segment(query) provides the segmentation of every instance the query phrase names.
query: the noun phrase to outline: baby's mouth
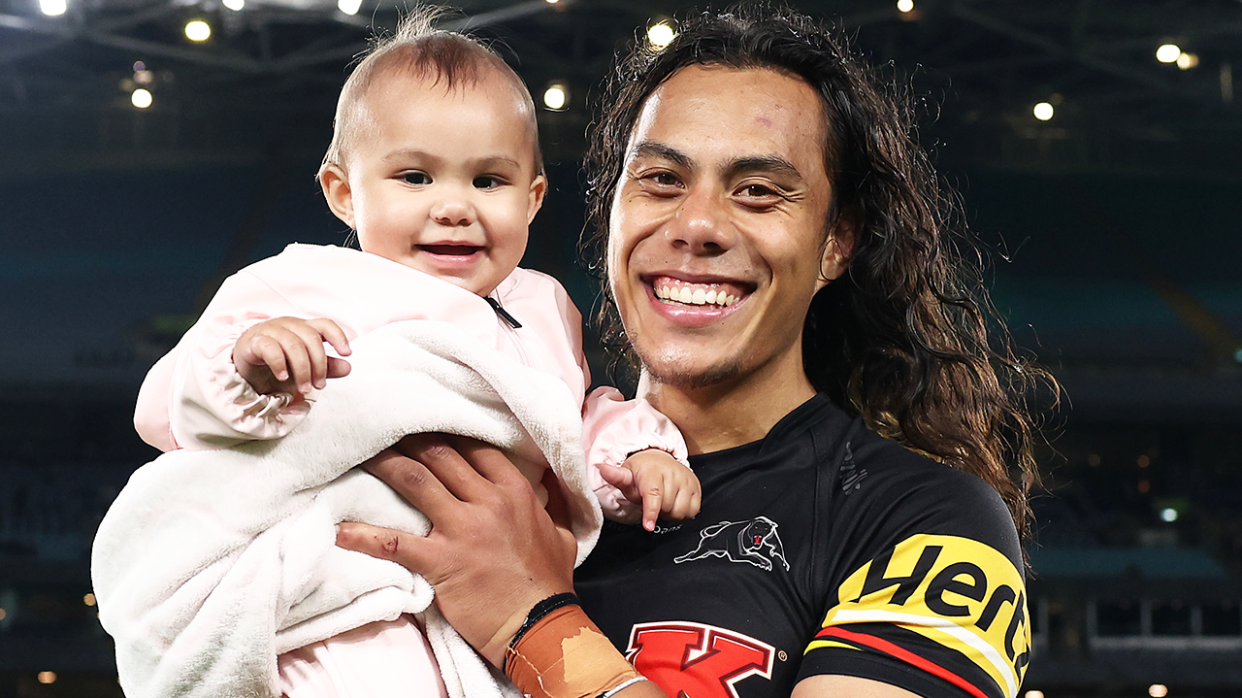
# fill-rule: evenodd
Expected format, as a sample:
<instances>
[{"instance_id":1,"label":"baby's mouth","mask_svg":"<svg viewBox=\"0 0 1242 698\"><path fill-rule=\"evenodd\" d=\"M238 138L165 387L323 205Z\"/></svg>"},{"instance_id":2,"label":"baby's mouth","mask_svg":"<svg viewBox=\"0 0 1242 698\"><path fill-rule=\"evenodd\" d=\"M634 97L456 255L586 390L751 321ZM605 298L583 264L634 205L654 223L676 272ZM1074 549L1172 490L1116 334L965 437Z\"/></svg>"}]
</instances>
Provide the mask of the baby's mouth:
<instances>
[{"instance_id":1,"label":"baby's mouth","mask_svg":"<svg viewBox=\"0 0 1242 698\"><path fill-rule=\"evenodd\" d=\"M442 244L436 244L434 245L419 245L418 248L431 254L450 256L469 256L482 249L478 246L466 245Z\"/></svg>"}]
</instances>

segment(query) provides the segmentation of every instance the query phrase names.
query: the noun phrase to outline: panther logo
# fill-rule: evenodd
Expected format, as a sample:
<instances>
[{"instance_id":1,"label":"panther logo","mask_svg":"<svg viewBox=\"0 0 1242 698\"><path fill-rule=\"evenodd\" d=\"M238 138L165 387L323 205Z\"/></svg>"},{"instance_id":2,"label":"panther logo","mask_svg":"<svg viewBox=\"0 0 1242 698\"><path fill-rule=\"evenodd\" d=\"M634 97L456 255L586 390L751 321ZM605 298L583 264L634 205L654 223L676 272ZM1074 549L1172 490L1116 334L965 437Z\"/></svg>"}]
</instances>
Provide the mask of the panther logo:
<instances>
[{"instance_id":1,"label":"panther logo","mask_svg":"<svg viewBox=\"0 0 1242 698\"><path fill-rule=\"evenodd\" d=\"M773 560L778 560L787 572L790 568L777 532L777 523L766 517L760 516L748 521L734 522L724 521L701 530L699 545L692 551L673 560L677 564L709 557L723 557L732 562L747 562L769 572L773 569Z\"/></svg>"}]
</instances>

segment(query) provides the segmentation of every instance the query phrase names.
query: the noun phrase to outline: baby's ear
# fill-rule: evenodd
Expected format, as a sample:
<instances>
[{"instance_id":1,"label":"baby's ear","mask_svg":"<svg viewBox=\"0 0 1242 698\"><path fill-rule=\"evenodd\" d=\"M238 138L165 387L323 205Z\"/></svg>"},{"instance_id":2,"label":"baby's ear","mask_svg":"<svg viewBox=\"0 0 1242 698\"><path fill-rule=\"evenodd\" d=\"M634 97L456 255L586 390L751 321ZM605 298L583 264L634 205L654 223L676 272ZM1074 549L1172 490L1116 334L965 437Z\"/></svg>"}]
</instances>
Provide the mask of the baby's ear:
<instances>
[{"instance_id":1,"label":"baby's ear","mask_svg":"<svg viewBox=\"0 0 1242 698\"><path fill-rule=\"evenodd\" d=\"M354 212L352 202L352 194L346 174L338 165L329 163L322 167L319 174L319 181L327 203L334 215L352 229L356 230L354 219Z\"/></svg>"},{"instance_id":2,"label":"baby's ear","mask_svg":"<svg viewBox=\"0 0 1242 698\"><path fill-rule=\"evenodd\" d=\"M541 207L547 192L547 180L545 175L541 173L535 177L531 185L529 197L528 214L528 226Z\"/></svg>"}]
</instances>

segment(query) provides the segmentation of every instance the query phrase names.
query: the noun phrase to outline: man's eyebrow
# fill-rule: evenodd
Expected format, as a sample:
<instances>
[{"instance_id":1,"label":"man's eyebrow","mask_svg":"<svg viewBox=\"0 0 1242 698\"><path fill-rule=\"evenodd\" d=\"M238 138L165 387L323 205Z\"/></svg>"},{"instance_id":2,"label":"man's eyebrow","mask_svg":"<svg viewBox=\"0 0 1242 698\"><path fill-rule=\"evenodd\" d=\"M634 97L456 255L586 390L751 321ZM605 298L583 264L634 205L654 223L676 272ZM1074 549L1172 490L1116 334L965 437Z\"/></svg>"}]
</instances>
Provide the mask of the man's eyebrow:
<instances>
[{"instance_id":1,"label":"man's eyebrow","mask_svg":"<svg viewBox=\"0 0 1242 698\"><path fill-rule=\"evenodd\" d=\"M668 145L652 141L643 141L635 146L633 152L635 157L652 157L666 160L682 168L690 169L693 164L691 159L685 154Z\"/></svg>"},{"instance_id":2,"label":"man's eyebrow","mask_svg":"<svg viewBox=\"0 0 1242 698\"><path fill-rule=\"evenodd\" d=\"M730 177L749 172L762 172L790 176L802 181L802 176L798 169L788 160L775 154L766 156L752 156L737 158L724 164L720 169L723 176ZM651 157L669 161L678 166L688 169L693 166L693 161L689 156L670 146L654 141L643 141L633 148L633 157Z\"/></svg>"},{"instance_id":3,"label":"man's eyebrow","mask_svg":"<svg viewBox=\"0 0 1242 698\"><path fill-rule=\"evenodd\" d=\"M763 156L745 157L732 160L721 167L721 174L727 178L743 173L752 172L760 172L790 176L802 180L802 175L794 165L783 157L773 155L771 156Z\"/></svg>"}]
</instances>

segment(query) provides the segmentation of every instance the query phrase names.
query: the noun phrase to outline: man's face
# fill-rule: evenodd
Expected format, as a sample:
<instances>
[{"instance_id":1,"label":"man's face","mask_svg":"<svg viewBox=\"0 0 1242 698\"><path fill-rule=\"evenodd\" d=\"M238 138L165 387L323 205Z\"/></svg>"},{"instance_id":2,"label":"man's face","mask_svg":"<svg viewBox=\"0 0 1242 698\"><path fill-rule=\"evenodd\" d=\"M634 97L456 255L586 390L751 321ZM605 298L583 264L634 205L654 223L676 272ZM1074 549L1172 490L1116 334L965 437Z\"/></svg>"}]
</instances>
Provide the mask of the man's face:
<instances>
[{"instance_id":1,"label":"man's face","mask_svg":"<svg viewBox=\"0 0 1242 698\"><path fill-rule=\"evenodd\" d=\"M666 385L694 388L755 379L774 388L799 380L806 385L801 355L801 333L811 298L827 281L842 274L850 240L824 247L832 194L824 162L825 123L819 96L806 82L769 70L694 66L675 73L646 102L630 138L610 217L609 260L610 286L628 335L649 378Z\"/></svg>"},{"instance_id":2,"label":"man's face","mask_svg":"<svg viewBox=\"0 0 1242 698\"><path fill-rule=\"evenodd\" d=\"M348 172L329 167L320 179L332 210L356 231L363 250L441 278L480 295L487 295L517 266L526 248L528 225L543 200L544 177L535 171L534 148L528 110L516 89L500 76L486 75L476 84L462 84L449 91L433 78L395 74L381 76L367 90L359 117L364 123L347 154Z\"/></svg>"}]
</instances>

